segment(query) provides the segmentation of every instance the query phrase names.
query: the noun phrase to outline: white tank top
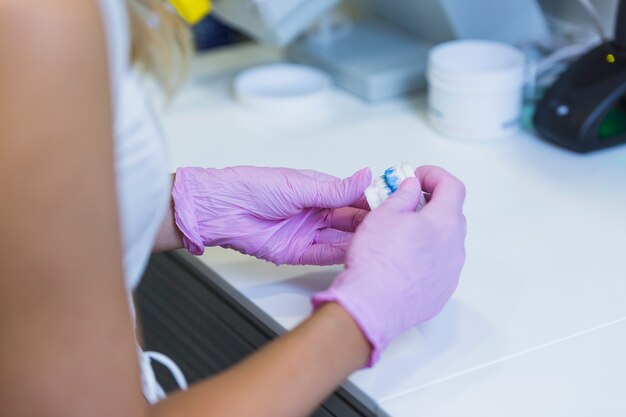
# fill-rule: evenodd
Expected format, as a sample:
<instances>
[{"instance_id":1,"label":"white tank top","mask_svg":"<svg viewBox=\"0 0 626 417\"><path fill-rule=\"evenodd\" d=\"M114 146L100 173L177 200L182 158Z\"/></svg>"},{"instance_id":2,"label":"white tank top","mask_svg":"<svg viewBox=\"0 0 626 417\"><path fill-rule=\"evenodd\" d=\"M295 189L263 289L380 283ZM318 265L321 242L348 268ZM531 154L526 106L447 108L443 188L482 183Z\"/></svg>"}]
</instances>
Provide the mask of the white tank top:
<instances>
[{"instance_id":1,"label":"white tank top","mask_svg":"<svg viewBox=\"0 0 626 417\"><path fill-rule=\"evenodd\" d=\"M120 216L126 286L130 291L137 286L150 253L168 201L169 185L167 155L164 137L157 121L144 95L139 77L130 65L130 33L126 8L124 0L100 0L104 25L108 42L114 125L115 166Z\"/></svg>"},{"instance_id":2,"label":"white tank top","mask_svg":"<svg viewBox=\"0 0 626 417\"><path fill-rule=\"evenodd\" d=\"M128 291L131 313L134 318L131 293L139 283L154 243L155 238L164 215L170 196L167 154L164 137L156 118L144 94L139 76L130 63L131 37L125 0L99 0L108 47L109 70L113 111L115 170L121 229L125 283ZM167 357L155 352L142 352L138 348L145 397L152 403L164 397L163 391L156 381L149 360L163 361L171 370L183 389L186 385L180 371Z\"/></svg>"}]
</instances>

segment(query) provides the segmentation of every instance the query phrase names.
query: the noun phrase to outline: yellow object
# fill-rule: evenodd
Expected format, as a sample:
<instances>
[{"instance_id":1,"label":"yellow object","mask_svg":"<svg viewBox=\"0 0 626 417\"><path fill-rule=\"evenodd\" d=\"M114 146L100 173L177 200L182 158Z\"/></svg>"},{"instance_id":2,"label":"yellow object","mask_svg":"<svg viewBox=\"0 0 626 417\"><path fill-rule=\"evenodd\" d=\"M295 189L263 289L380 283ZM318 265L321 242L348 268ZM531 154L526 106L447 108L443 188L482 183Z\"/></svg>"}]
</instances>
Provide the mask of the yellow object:
<instances>
[{"instance_id":1,"label":"yellow object","mask_svg":"<svg viewBox=\"0 0 626 417\"><path fill-rule=\"evenodd\" d=\"M178 13L188 24L193 25L197 23L210 13L212 7L211 0L169 0Z\"/></svg>"},{"instance_id":2,"label":"yellow object","mask_svg":"<svg viewBox=\"0 0 626 417\"><path fill-rule=\"evenodd\" d=\"M607 62L611 64L615 62L616 60L615 56L612 54L608 54L606 57Z\"/></svg>"}]
</instances>

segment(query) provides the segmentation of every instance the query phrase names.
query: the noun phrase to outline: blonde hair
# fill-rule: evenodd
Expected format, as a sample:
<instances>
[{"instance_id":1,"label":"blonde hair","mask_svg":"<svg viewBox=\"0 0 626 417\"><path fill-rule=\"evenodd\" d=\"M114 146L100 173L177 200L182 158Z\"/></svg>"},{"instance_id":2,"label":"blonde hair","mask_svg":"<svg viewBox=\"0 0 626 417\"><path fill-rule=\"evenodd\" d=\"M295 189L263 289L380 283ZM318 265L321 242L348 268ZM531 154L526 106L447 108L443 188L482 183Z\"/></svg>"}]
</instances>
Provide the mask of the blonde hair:
<instances>
[{"instance_id":1,"label":"blonde hair","mask_svg":"<svg viewBox=\"0 0 626 417\"><path fill-rule=\"evenodd\" d=\"M169 96L185 79L193 51L191 34L188 26L165 0L126 0L129 12L132 40L132 61L145 71L154 76Z\"/></svg>"}]
</instances>

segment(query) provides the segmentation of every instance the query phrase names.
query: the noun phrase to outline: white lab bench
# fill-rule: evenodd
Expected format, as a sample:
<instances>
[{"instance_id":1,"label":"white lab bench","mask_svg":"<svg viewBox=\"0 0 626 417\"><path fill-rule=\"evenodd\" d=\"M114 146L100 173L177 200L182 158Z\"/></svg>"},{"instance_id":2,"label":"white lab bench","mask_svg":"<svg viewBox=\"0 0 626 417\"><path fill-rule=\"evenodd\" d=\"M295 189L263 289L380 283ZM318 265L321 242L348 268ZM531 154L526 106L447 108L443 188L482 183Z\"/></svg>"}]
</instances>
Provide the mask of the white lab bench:
<instances>
[{"instance_id":1,"label":"white lab bench","mask_svg":"<svg viewBox=\"0 0 626 417\"><path fill-rule=\"evenodd\" d=\"M355 373L349 381L368 396L377 413L393 416L626 416L626 146L582 156L562 150L525 133L486 143L455 140L438 135L425 121L425 96L370 105L338 89L332 96L331 119L320 125L300 128L273 123L240 106L231 96L230 85L233 75L252 65L281 59L275 50L247 43L196 57L191 78L181 93L163 113L163 122L170 147L172 171L177 166L225 167L235 165L283 166L315 169L344 177L367 165L376 172L403 160L415 165L434 164L445 167L464 181L468 189L465 213L468 221L467 260L457 292L440 316L405 333L391 344L376 367ZM309 295L328 286L341 267L280 267L227 250L212 247L200 258L232 286L288 330L310 314Z\"/></svg>"}]
</instances>

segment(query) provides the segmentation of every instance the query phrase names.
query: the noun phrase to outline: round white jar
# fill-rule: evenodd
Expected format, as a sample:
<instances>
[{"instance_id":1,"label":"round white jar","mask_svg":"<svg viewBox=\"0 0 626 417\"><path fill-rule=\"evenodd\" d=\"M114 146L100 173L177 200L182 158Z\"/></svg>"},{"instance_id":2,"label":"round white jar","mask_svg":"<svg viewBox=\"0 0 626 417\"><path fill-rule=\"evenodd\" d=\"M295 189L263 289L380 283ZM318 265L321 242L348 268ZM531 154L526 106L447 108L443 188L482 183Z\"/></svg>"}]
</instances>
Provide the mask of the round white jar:
<instances>
[{"instance_id":1,"label":"round white jar","mask_svg":"<svg viewBox=\"0 0 626 417\"><path fill-rule=\"evenodd\" d=\"M507 44L482 40L458 40L441 44L433 48L429 55L427 67L428 93L428 119L435 128L446 135L466 139L489 139L503 137L517 130L521 111L525 73L526 57L519 49Z\"/></svg>"}]
</instances>

